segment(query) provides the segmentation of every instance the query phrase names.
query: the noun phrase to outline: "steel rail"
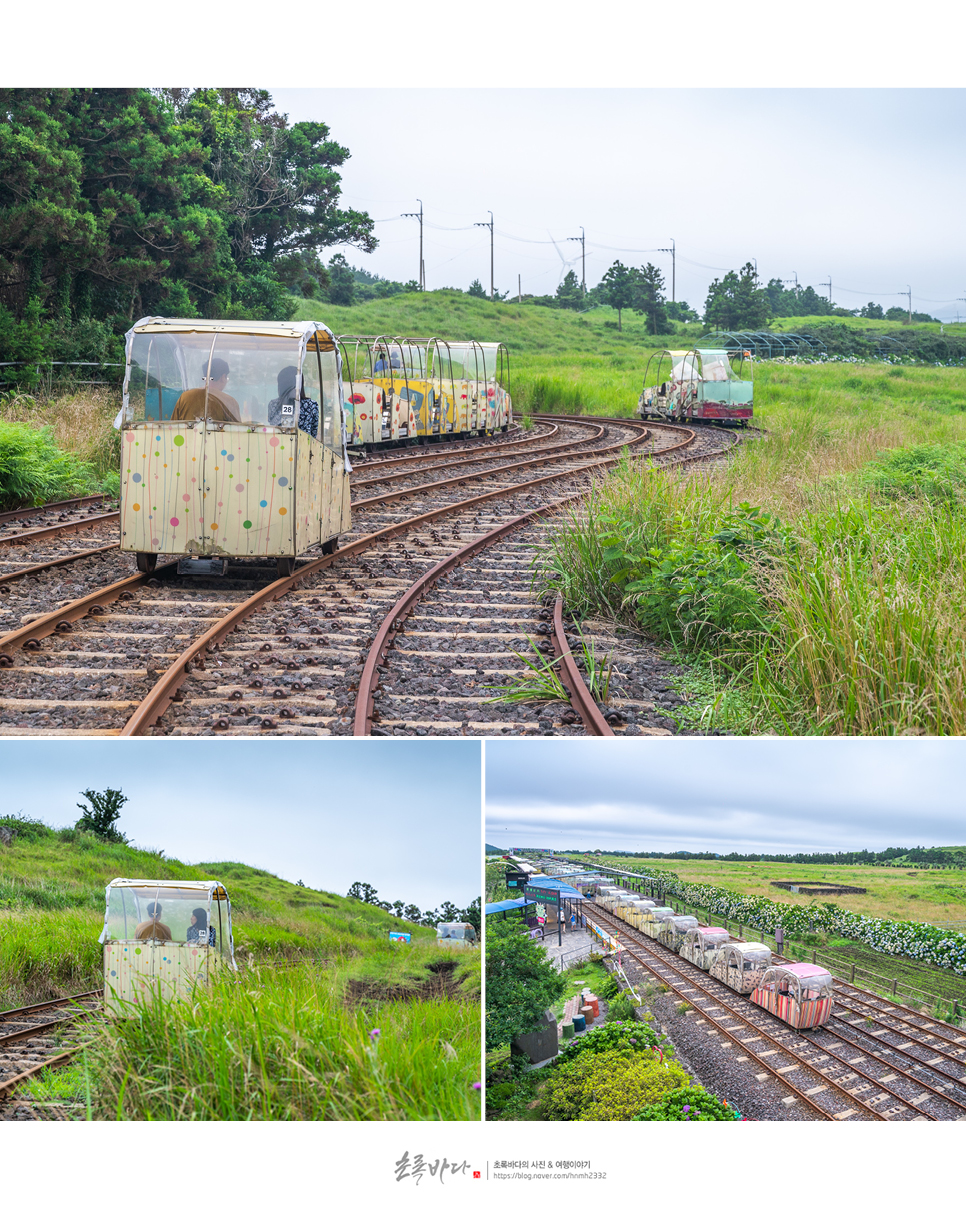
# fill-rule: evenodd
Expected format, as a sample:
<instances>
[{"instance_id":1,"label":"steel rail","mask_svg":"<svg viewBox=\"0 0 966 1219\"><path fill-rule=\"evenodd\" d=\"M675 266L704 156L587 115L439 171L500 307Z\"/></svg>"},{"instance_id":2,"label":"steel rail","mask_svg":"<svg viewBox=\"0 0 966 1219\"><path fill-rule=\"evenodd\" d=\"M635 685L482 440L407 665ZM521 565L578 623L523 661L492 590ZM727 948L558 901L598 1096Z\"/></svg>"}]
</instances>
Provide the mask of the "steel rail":
<instances>
[{"instance_id":1,"label":"steel rail","mask_svg":"<svg viewBox=\"0 0 966 1219\"><path fill-rule=\"evenodd\" d=\"M8 536L0 535L0 545L11 545L25 542L42 540L46 538L77 532L94 527L101 524L120 519L120 511L114 511L109 513L88 517L77 521L63 523L53 526L35 529Z\"/></svg>"},{"instance_id":2,"label":"steel rail","mask_svg":"<svg viewBox=\"0 0 966 1219\"><path fill-rule=\"evenodd\" d=\"M903 1107L916 1112L925 1120L940 1120L921 1108L917 1103L902 1096L886 1083L862 1070L855 1062L844 1058L829 1047L816 1040L807 1030L798 1029L788 1026L790 1032L827 1057L834 1059L852 1073L859 1076L883 1092L895 1098ZM887 1120L853 1094L844 1089L791 1049L767 1034L761 1026L752 1024L750 1018L733 1010L736 1018L742 1020L775 1045L810 1069L833 1086L844 1092L850 1099L883 1120ZM959 1109L966 1111L966 1105L954 1100L943 1092L916 1078L894 1063L888 1063L878 1058L867 1049L845 1037L846 1044L852 1045L882 1066L899 1074L918 1088L923 1088ZM644 948L669 969L685 979L712 1000L717 1006L728 1007L674 964L673 957L677 955L671 950L666 950L670 956L666 957L652 949L633 934L634 929L625 924L632 934L627 938L636 939L639 946ZM607 923L608 917L618 923L624 922L607 911L603 921ZM681 993L672 983L668 983L677 993ZM701 1013L703 1017L709 1018L702 1008ZM841 1036L840 1032L834 1032L832 1036ZM790 1086L789 1082L782 1077L782 1081ZM750 1048L742 1042L743 1049ZM615 930L621 931L622 927L614 927ZM758 1009L764 1013L766 1009Z\"/></svg>"},{"instance_id":3,"label":"steel rail","mask_svg":"<svg viewBox=\"0 0 966 1219\"><path fill-rule=\"evenodd\" d=\"M743 1042L714 1017L695 1005L674 982L662 977L661 981L677 994L730 1041L739 1044L744 1052L755 1059L767 1072L789 1089L814 1111L827 1120L835 1120L834 1115L821 1108L804 1090L782 1075L751 1047ZM888 1121L885 1116L877 1112L801 1059L796 1054L736 1010L721 1002L719 998L690 978L686 978L689 985L700 991L718 1007L722 1007L772 1044L775 1048L808 1067L824 1081L847 1097L849 1103L857 1103L877 1120ZM674 969L666 959L655 952L647 944L639 942L626 950L646 969L653 973L658 972L635 951L634 947L643 948L662 965L680 975L681 971ZM594 917L610 930L625 934L624 927L633 930L626 924L619 926L609 912L594 902Z\"/></svg>"},{"instance_id":4,"label":"steel rail","mask_svg":"<svg viewBox=\"0 0 966 1219\"><path fill-rule=\"evenodd\" d=\"M39 616L27 624L0 637L0 667L11 664L11 653L32 640L39 640L53 634L61 623L69 624L84 617L96 606L103 606L114 602L126 591L139 587L163 573L176 569L176 562L157 567L153 573L139 573L92 592L54 611Z\"/></svg>"},{"instance_id":5,"label":"steel rail","mask_svg":"<svg viewBox=\"0 0 966 1219\"><path fill-rule=\"evenodd\" d=\"M385 617L367 654L359 684L354 717L353 736L366 736L372 732L375 690L378 684L378 671L393 641L413 608L440 577L505 536L533 520L550 514L585 497L586 491L581 491L533 510L499 526L462 547L419 578L394 605ZM615 735L600 713L571 658L571 704L594 735ZM685 432L683 439L663 452L670 452L690 444L695 435L692 430L672 426L672 430ZM610 458L594 464L606 466L616 464L617 458ZM642 443L650 433L645 429L645 435L632 443ZM607 420L621 424L625 420Z\"/></svg>"},{"instance_id":6,"label":"steel rail","mask_svg":"<svg viewBox=\"0 0 966 1219\"><path fill-rule=\"evenodd\" d=\"M82 1018L87 1013L77 1013L61 1018L52 1020L17 1031L0 1035L0 1046L12 1044L18 1041L27 1040L42 1036L46 1036L48 1033Z\"/></svg>"},{"instance_id":7,"label":"steel rail","mask_svg":"<svg viewBox=\"0 0 966 1219\"><path fill-rule=\"evenodd\" d=\"M529 511L505 522L456 550L416 580L396 603L385 617L368 652L360 678L355 708L353 736L366 736L370 734L373 721L375 688L378 684L378 669L396 636L403 628L403 623L415 606L441 577L503 538L534 520L552 513L582 497L581 492Z\"/></svg>"},{"instance_id":8,"label":"steel rail","mask_svg":"<svg viewBox=\"0 0 966 1219\"><path fill-rule=\"evenodd\" d=\"M13 1077L4 1081L0 1081L0 1098L8 1095L27 1080L45 1070L66 1062L80 1051L78 1047L64 1052L33 1066Z\"/></svg>"},{"instance_id":9,"label":"steel rail","mask_svg":"<svg viewBox=\"0 0 966 1219\"><path fill-rule=\"evenodd\" d=\"M451 457L434 465L422 467L416 470L402 470L382 475L374 473L367 477L352 480L352 487L365 486L402 479L433 470L451 469L461 466L478 464L482 461L496 460L503 456L504 450L499 451L490 449L482 456L467 456ZM537 444L533 441L519 442L513 447L526 446L529 452L542 455L566 449L572 449L599 440L606 429L601 425L595 425L596 435L579 439L556 441L551 444ZM512 466L494 467L494 472Z\"/></svg>"},{"instance_id":10,"label":"steel rail","mask_svg":"<svg viewBox=\"0 0 966 1219\"><path fill-rule=\"evenodd\" d=\"M80 559L97 555L112 550L118 549L119 541L99 547L81 551L54 559L6 574L0 575L0 585L13 582L59 566L68 564Z\"/></svg>"},{"instance_id":11,"label":"steel rail","mask_svg":"<svg viewBox=\"0 0 966 1219\"><path fill-rule=\"evenodd\" d=\"M579 460L584 454L563 453L551 456L530 458L476 474L466 474L422 484L403 490L356 501L352 507L361 508L395 502L408 497L485 479L491 478L496 474L502 474L532 466L573 459ZM650 433L645 428L641 435L620 440L592 452L607 453L616 448L625 448L631 444L643 443ZM578 466L567 472L571 474L580 474L584 468L590 468L601 463L597 460L589 463L587 467Z\"/></svg>"},{"instance_id":12,"label":"steel rail","mask_svg":"<svg viewBox=\"0 0 966 1219\"><path fill-rule=\"evenodd\" d=\"M559 432L559 425L550 424L547 432L537 436L529 436L519 440L499 441L495 443L491 440L484 443L472 443L452 447L434 446L417 451L410 449L405 452L362 462L355 468L361 472L366 472L385 466L433 460L437 459L449 451L463 455L474 452L484 453L489 452L498 453L530 444L535 440L543 440L550 439ZM517 433L523 429L516 428Z\"/></svg>"},{"instance_id":13,"label":"steel rail","mask_svg":"<svg viewBox=\"0 0 966 1219\"><path fill-rule=\"evenodd\" d=\"M559 594L553 607L552 630L552 641L555 652L560 662L560 677L569 694L572 706L580 716L589 735L603 737L616 735L600 711L576 664L567 639L562 617L563 597Z\"/></svg>"},{"instance_id":14,"label":"steel rail","mask_svg":"<svg viewBox=\"0 0 966 1219\"><path fill-rule=\"evenodd\" d=\"M53 502L38 506L0 512L0 524L13 520L27 517L49 511L61 511L81 506L86 504L101 503L108 497L102 493L94 495Z\"/></svg>"},{"instance_id":15,"label":"steel rail","mask_svg":"<svg viewBox=\"0 0 966 1219\"><path fill-rule=\"evenodd\" d=\"M64 1006L75 1001L87 998L98 997L102 994L102 990L95 990L27 1006L4 1011L0 1011L0 1021L22 1015L59 1006Z\"/></svg>"}]
</instances>

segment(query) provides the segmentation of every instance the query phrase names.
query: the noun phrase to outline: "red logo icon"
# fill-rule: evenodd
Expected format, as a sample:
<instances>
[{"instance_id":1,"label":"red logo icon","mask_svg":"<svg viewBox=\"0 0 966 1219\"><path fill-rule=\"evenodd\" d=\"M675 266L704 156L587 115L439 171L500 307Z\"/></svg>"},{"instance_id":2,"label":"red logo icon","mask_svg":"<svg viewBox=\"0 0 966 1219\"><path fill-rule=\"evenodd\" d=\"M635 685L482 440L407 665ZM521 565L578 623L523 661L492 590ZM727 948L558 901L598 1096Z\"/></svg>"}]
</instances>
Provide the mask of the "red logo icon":
<instances>
[{"instance_id":1,"label":"red logo icon","mask_svg":"<svg viewBox=\"0 0 966 1219\"><path fill-rule=\"evenodd\" d=\"M482 1176L481 1175L480 1171L474 1171L473 1174L474 1179L478 1179Z\"/></svg>"}]
</instances>

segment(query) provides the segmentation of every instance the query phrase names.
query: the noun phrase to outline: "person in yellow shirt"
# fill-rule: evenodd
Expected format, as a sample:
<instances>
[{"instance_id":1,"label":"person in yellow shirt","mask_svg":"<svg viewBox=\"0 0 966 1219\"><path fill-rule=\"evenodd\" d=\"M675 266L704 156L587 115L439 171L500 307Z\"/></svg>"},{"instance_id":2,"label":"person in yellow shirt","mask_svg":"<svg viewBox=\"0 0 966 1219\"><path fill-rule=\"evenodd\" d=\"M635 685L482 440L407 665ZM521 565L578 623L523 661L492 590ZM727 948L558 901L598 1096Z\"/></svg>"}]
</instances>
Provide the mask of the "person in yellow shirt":
<instances>
[{"instance_id":1,"label":"person in yellow shirt","mask_svg":"<svg viewBox=\"0 0 966 1219\"><path fill-rule=\"evenodd\" d=\"M147 909L148 919L138 924L135 931L135 938L141 940L155 939L166 941L173 940L171 929L165 924L160 921L161 905L155 902L148 905Z\"/></svg>"},{"instance_id":2,"label":"person in yellow shirt","mask_svg":"<svg viewBox=\"0 0 966 1219\"><path fill-rule=\"evenodd\" d=\"M207 399L207 417L217 421L240 422L240 410L238 402L225 391L230 372L228 363L223 359L215 357L202 371L202 379L207 382L207 392L204 386L184 391L177 400L172 416L176 420L196 419L205 417Z\"/></svg>"}]
</instances>

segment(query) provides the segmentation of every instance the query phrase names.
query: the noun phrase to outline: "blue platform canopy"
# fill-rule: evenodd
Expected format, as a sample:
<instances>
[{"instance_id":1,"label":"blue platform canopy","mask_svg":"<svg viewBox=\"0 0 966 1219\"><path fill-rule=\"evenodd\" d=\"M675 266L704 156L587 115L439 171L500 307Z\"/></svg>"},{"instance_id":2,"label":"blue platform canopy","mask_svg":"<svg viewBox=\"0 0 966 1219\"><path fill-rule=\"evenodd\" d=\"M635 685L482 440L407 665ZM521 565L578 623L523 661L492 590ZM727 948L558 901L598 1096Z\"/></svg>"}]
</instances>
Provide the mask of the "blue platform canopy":
<instances>
[{"instance_id":1,"label":"blue platform canopy","mask_svg":"<svg viewBox=\"0 0 966 1219\"><path fill-rule=\"evenodd\" d=\"M521 909L528 905L534 905L533 900L528 900L524 898L516 899L506 900L495 903L487 904L484 908L485 915L498 913L516 909Z\"/></svg>"}]
</instances>

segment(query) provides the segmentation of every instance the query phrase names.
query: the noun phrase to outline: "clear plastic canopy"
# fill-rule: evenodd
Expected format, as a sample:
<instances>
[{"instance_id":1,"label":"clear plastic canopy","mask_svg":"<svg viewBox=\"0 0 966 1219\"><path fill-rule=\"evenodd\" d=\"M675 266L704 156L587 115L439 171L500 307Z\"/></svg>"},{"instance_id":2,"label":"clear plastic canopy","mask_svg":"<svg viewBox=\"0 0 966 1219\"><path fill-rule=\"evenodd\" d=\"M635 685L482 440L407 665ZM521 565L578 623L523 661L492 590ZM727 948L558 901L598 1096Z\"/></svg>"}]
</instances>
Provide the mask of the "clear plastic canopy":
<instances>
[{"instance_id":1,"label":"clear plastic canopy","mask_svg":"<svg viewBox=\"0 0 966 1219\"><path fill-rule=\"evenodd\" d=\"M98 942L155 940L179 943L198 942L217 947L224 953L231 954L231 910L227 892L218 881L187 882L118 879L107 885L104 926Z\"/></svg>"}]
</instances>

